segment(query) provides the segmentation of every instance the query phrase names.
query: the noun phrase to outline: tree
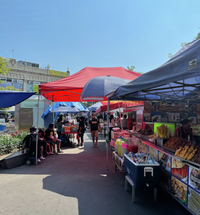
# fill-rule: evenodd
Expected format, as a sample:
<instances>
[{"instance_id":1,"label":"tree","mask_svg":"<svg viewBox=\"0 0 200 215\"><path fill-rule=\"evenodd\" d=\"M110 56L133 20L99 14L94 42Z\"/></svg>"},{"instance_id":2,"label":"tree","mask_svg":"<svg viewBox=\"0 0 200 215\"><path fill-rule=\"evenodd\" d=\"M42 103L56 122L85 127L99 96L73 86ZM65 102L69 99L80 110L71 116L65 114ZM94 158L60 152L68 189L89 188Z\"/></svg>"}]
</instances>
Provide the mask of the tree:
<instances>
[{"instance_id":1,"label":"tree","mask_svg":"<svg viewBox=\"0 0 200 215\"><path fill-rule=\"evenodd\" d=\"M92 105L94 103L92 102L81 102L81 104L83 104L86 108Z\"/></svg>"},{"instance_id":2,"label":"tree","mask_svg":"<svg viewBox=\"0 0 200 215\"><path fill-rule=\"evenodd\" d=\"M9 68L7 67L9 62L10 61L6 58L0 57L0 74L4 75L12 68Z\"/></svg>"},{"instance_id":3,"label":"tree","mask_svg":"<svg viewBox=\"0 0 200 215\"><path fill-rule=\"evenodd\" d=\"M8 67L9 59L2 57L0 57L0 74L2 75L6 75L8 71L9 71L13 68ZM6 90L19 91L19 90L12 86L9 86L5 88L4 87L0 87L0 90ZM0 84L4 82L2 81L0 81Z\"/></svg>"},{"instance_id":4,"label":"tree","mask_svg":"<svg viewBox=\"0 0 200 215\"><path fill-rule=\"evenodd\" d=\"M4 90L17 91L21 91L13 86L7 86L6 88L2 87L0 87L0 90Z\"/></svg>"},{"instance_id":5,"label":"tree","mask_svg":"<svg viewBox=\"0 0 200 215\"><path fill-rule=\"evenodd\" d=\"M2 75L6 75L8 71L12 70L10 69L13 69L8 67L9 60L6 58L0 57L0 74ZM12 86L9 86L5 88L4 87L0 87L0 90L6 90L19 91L19 90ZM7 110L4 108L0 108L0 110ZM3 81L0 81L0 85L2 82Z\"/></svg>"},{"instance_id":6,"label":"tree","mask_svg":"<svg viewBox=\"0 0 200 215\"><path fill-rule=\"evenodd\" d=\"M130 66L132 67L127 66L127 69L131 71L134 71L135 67L136 66Z\"/></svg>"},{"instance_id":7,"label":"tree","mask_svg":"<svg viewBox=\"0 0 200 215\"><path fill-rule=\"evenodd\" d=\"M133 71L135 68L135 66L130 66L132 67L127 66L127 69L131 71ZM142 72L138 72L136 73L143 74Z\"/></svg>"}]
</instances>

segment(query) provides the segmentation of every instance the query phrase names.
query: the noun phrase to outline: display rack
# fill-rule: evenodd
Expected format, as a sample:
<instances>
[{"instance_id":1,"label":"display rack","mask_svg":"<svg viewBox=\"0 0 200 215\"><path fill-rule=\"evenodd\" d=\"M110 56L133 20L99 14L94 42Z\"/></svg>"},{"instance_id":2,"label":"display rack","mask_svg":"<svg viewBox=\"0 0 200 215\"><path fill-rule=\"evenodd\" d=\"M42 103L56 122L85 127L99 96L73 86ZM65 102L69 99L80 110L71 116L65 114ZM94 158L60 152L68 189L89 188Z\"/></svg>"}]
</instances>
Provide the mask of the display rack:
<instances>
[{"instance_id":1,"label":"display rack","mask_svg":"<svg viewBox=\"0 0 200 215\"><path fill-rule=\"evenodd\" d=\"M195 163L181 158L174 155L174 152L170 151L165 148L156 145L152 143L139 138L141 146L140 149L144 148L143 145L144 143L148 148L148 152L160 163L161 167L161 187L175 199L191 213L195 215L200 214L200 208L198 205L200 202L200 179L196 178L192 175L192 171L200 172L200 164Z\"/></svg>"}]
</instances>

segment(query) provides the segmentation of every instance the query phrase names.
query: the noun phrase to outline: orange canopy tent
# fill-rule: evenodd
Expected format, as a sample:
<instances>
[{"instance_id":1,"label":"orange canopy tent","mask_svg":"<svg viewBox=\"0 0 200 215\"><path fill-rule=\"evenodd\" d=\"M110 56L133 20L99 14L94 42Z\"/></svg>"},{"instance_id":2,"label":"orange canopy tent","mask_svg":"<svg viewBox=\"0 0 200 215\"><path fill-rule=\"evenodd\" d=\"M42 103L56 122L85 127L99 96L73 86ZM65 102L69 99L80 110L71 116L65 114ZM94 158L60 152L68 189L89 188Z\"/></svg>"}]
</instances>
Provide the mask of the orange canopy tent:
<instances>
[{"instance_id":1,"label":"orange canopy tent","mask_svg":"<svg viewBox=\"0 0 200 215\"><path fill-rule=\"evenodd\" d=\"M123 78L124 79L133 80L140 76L140 74L133 72L122 67L85 67L85 68L74 74L68 77L55 81L39 85L39 90L40 94L44 96L47 99L56 102L68 101L73 102L79 102L80 100L80 95L85 84L92 78L99 76L105 76L109 75L115 77Z\"/></svg>"}]
</instances>

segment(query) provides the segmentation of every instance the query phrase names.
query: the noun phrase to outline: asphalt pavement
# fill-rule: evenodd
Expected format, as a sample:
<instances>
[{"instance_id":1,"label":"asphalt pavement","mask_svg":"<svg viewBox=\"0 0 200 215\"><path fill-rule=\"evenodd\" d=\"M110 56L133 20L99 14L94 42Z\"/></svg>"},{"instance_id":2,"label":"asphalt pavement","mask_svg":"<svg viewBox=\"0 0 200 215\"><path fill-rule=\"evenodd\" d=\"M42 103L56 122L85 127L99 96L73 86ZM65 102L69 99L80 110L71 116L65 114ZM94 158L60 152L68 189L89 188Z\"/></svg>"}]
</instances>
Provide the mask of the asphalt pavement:
<instances>
[{"instance_id":1,"label":"asphalt pavement","mask_svg":"<svg viewBox=\"0 0 200 215\"><path fill-rule=\"evenodd\" d=\"M175 200L171 196L164 197L161 189L158 193L158 200L155 204L153 200L153 190L149 189L136 189L136 203L131 203L131 190L125 193L124 184L124 173L120 172L114 173L114 163L109 149L109 171L106 167L106 160L105 139L101 136L98 144L99 148L94 148L89 133L86 133L84 146L77 148L65 148L63 154L49 156L37 166L28 166L24 165L10 170L0 170L0 214L7 215L25 215L29 215L33 214L42 215L46 214L51 215L63 214L64 215L119 215L123 214L142 215L180 215L191 214L185 209Z\"/></svg>"}]
</instances>

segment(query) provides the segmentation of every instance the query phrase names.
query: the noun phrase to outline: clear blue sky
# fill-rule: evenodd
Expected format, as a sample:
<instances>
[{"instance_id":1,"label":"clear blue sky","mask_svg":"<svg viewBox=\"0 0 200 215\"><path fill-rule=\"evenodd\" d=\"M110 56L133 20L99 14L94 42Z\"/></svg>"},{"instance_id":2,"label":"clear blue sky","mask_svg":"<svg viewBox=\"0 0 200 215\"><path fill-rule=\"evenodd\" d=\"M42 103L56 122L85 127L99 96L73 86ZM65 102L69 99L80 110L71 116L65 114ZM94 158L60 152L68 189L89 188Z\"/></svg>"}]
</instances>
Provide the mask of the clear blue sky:
<instances>
[{"instance_id":1,"label":"clear blue sky","mask_svg":"<svg viewBox=\"0 0 200 215\"><path fill-rule=\"evenodd\" d=\"M191 42L200 30L200 1L198 0L27 0L5 0L0 2L0 56L11 58L12 56L11 49L15 48L14 57L18 60L26 60L30 62L39 63L41 66L49 64L52 69L62 71L66 71L68 66L72 74L80 70L85 67L111 67L120 66L125 67L135 65L135 72L147 72L159 66L168 60L168 53L175 53L181 48L180 44L183 42Z\"/></svg>"}]
</instances>

